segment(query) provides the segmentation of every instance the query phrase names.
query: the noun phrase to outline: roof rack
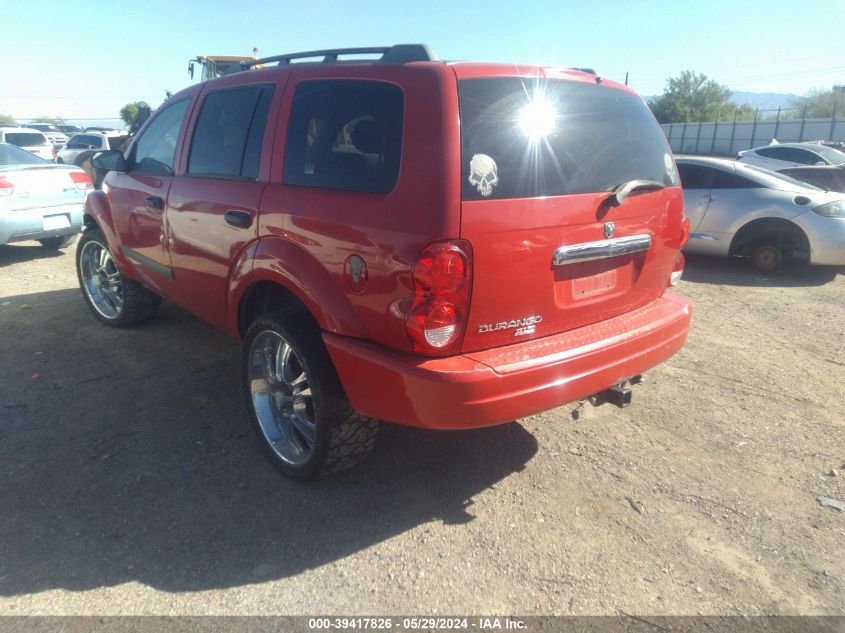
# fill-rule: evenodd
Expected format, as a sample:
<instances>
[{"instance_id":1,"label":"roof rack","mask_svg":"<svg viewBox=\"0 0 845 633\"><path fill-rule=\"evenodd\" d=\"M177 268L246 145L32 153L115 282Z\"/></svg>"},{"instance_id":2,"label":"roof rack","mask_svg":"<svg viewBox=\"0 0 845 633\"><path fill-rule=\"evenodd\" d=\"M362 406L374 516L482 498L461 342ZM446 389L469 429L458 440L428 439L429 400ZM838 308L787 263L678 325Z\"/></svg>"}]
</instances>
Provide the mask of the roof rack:
<instances>
[{"instance_id":1,"label":"roof rack","mask_svg":"<svg viewBox=\"0 0 845 633\"><path fill-rule=\"evenodd\" d=\"M334 63L339 61L337 57L341 55L380 54L379 62L396 63L407 63L421 61L438 61L438 56L425 44L398 44L390 47L377 47L343 48L301 52L273 56L241 62L241 67L245 70L257 65L262 65L276 62L280 66L289 65L295 59L322 57L322 63Z\"/></svg>"}]
</instances>

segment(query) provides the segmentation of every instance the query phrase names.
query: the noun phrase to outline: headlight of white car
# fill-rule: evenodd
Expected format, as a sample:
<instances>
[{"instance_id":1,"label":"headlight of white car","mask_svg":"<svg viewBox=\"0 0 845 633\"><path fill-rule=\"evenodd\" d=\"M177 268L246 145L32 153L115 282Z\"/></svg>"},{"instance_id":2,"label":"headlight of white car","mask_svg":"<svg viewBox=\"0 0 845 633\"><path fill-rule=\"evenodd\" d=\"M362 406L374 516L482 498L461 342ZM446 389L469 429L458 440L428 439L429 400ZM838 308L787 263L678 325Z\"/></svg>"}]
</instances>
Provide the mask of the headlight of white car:
<instances>
[{"instance_id":1,"label":"headlight of white car","mask_svg":"<svg viewBox=\"0 0 845 633\"><path fill-rule=\"evenodd\" d=\"M845 201L840 200L828 203L812 209L813 212L819 215L827 217L845 218Z\"/></svg>"}]
</instances>

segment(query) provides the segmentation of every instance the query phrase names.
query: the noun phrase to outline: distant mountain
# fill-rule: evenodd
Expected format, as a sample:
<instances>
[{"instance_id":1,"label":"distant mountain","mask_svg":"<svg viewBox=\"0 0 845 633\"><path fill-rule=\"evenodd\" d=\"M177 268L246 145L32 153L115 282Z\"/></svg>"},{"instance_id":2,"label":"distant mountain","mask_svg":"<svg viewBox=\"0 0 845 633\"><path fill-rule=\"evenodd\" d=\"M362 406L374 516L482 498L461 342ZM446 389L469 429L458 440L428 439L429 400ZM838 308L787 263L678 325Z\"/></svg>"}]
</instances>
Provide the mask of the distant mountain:
<instances>
[{"instance_id":1,"label":"distant mountain","mask_svg":"<svg viewBox=\"0 0 845 633\"><path fill-rule=\"evenodd\" d=\"M773 109L789 107L797 96L793 94L769 93L739 92L733 92L731 100L738 105L747 104L754 108L765 109Z\"/></svg>"}]
</instances>

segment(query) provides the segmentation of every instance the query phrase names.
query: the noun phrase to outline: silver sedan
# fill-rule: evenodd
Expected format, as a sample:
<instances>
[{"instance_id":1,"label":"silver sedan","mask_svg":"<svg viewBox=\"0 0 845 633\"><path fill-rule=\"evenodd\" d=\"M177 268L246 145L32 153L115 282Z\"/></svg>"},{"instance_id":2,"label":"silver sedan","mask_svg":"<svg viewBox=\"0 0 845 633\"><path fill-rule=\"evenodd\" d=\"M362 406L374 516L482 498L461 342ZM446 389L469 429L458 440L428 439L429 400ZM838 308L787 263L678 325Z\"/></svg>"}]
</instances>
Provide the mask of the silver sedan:
<instances>
[{"instance_id":1,"label":"silver sedan","mask_svg":"<svg viewBox=\"0 0 845 633\"><path fill-rule=\"evenodd\" d=\"M93 187L90 178L83 170L73 166L53 164L11 144L0 143L0 244L29 240L39 240L44 247L56 249L71 245L82 228L83 206L86 195Z\"/></svg>"},{"instance_id":2,"label":"silver sedan","mask_svg":"<svg viewBox=\"0 0 845 633\"><path fill-rule=\"evenodd\" d=\"M684 251L709 255L749 257L761 270L772 270L791 260L803 260L812 264L845 265L845 195L820 189L808 183L759 167L724 159L704 157L677 157L677 164L684 192L685 212L690 221L690 237Z\"/></svg>"}]
</instances>

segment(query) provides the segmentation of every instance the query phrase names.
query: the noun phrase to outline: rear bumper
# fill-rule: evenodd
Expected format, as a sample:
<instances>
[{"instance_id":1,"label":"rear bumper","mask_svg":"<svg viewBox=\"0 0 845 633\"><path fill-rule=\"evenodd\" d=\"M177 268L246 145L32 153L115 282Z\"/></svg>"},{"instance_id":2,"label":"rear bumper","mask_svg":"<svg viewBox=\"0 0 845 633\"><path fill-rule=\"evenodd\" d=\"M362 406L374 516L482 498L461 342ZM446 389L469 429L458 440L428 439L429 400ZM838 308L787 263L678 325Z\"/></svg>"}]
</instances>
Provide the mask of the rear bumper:
<instances>
[{"instance_id":1,"label":"rear bumper","mask_svg":"<svg viewBox=\"0 0 845 633\"><path fill-rule=\"evenodd\" d=\"M0 207L0 245L8 243L29 240L35 240L74 234L81 232L83 221L83 205L81 201L71 204L21 210L5 210ZM52 228L45 231L45 216L65 215L69 226L61 228Z\"/></svg>"},{"instance_id":2,"label":"rear bumper","mask_svg":"<svg viewBox=\"0 0 845 633\"><path fill-rule=\"evenodd\" d=\"M394 352L365 341L324 333L324 340L352 405L363 414L389 421L428 428L459 429L488 426L510 421L587 397L629 377L645 372L681 349L690 330L691 302L680 296L667 292L663 297L641 308L612 319L557 335L485 351L444 358L428 359Z\"/></svg>"}]
</instances>

